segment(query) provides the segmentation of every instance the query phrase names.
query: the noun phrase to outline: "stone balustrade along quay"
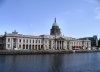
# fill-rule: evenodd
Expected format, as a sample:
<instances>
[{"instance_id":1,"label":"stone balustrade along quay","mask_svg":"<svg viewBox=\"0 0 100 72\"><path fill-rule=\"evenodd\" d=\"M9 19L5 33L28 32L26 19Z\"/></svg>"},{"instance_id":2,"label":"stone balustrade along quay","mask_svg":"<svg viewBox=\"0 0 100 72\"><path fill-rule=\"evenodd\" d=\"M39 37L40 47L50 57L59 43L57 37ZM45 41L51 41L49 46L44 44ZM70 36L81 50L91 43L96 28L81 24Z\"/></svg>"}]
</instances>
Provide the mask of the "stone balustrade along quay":
<instances>
[{"instance_id":1,"label":"stone balustrade along quay","mask_svg":"<svg viewBox=\"0 0 100 72\"><path fill-rule=\"evenodd\" d=\"M76 53L85 53L96 52L100 52L100 50L0 50L0 55L25 55L38 54L63 54Z\"/></svg>"}]
</instances>

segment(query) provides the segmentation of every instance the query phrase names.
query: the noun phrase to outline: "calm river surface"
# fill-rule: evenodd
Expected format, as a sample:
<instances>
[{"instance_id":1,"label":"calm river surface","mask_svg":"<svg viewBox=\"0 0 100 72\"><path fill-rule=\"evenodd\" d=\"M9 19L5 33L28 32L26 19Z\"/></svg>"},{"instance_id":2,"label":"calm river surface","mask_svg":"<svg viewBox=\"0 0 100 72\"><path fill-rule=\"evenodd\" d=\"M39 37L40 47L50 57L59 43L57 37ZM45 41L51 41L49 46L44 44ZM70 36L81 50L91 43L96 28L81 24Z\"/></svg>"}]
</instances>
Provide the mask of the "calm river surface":
<instances>
[{"instance_id":1,"label":"calm river surface","mask_svg":"<svg viewBox=\"0 0 100 72\"><path fill-rule=\"evenodd\" d=\"M100 52L96 52L98 53L84 53L68 54L46 54L40 55L42 54L32 55L0 55L0 72L100 72Z\"/></svg>"}]
</instances>

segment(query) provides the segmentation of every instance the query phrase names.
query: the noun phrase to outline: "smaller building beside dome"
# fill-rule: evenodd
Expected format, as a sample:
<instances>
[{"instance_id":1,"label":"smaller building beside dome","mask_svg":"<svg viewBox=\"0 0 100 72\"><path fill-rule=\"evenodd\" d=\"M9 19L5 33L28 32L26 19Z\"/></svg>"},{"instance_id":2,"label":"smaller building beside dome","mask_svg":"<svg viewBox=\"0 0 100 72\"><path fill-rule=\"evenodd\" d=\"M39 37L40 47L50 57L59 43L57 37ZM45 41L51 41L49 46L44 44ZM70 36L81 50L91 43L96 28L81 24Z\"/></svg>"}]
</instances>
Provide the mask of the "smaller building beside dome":
<instances>
[{"instance_id":1,"label":"smaller building beside dome","mask_svg":"<svg viewBox=\"0 0 100 72\"><path fill-rule=\"evenodd\" d=\"M81 40L87 40L85 39L91 40L91 47L98 47L98 39L97 35L93 35L92 37L88 37L78 38Z\"/></svg>"}]
</instances>

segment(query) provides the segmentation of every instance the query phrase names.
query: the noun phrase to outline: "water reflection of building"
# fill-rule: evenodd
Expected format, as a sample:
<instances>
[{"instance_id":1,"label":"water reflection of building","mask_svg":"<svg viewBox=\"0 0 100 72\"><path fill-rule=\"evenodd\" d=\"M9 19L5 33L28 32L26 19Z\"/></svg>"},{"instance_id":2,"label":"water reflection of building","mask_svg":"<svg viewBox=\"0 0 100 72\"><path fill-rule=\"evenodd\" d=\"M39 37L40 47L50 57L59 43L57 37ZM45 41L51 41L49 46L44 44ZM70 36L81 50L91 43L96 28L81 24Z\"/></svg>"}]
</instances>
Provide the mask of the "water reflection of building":
<instances>
[{"instance_id":1,"label":"water reflection of building","mask_svg":"<svg viewBox=\"0 0 100 72\"><path fill-rule=\"evenodd\" d=\"M63 67L64 64L63 63L63 59L64 55L62 54L56 54L52 56L52 62L50 66L51 66L48 72L62 72L63 70L64 65Z\"/></svg>"},{"instance_id":2,"label":"water reflection of building","mask_svg":"<svg viewBox=\"0 0 100 72\"><path fill-rule=\"evenodd\" d=\"M34 36L26 35L18 34L20 33L16 32L16 29L14 32L10 33L4 32L6 33L2 36L0 36L0 46L5 49L12 50L10 49L18 48L22 50L24 49L35 50L33 49L37 50L44 49L44 50L49 49L55 50L56 49L60 50L63 49L72 49L73 46L80 46L91 47L91 41L89 40L80 40L75 38L69 37L62 35L61 36L61 31L56 21L56 17L55 19L51 29L50 30L50 35L44 35Z\"/></svg>"}]
</instances>

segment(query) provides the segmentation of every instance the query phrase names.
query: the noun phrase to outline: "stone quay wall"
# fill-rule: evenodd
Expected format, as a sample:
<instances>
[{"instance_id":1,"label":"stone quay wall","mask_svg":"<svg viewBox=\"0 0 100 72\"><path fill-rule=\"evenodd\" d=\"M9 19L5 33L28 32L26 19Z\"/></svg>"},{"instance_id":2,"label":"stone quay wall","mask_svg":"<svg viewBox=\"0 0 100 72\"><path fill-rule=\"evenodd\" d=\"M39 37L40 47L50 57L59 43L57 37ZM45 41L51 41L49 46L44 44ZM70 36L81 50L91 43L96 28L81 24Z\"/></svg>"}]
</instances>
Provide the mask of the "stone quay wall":
<instances>
[{"instance_id":1,"label":"stone quay wall","mask_svg":"<svg viewBox=\"0 0 100 72\"><path fill-rule=\"evenodd\" d=\"M0 55L25 55L38 54L64 54L77 53L85 53L96 52L100 52L100 50L0 50Z\"/></svg>"}]
</instances>

